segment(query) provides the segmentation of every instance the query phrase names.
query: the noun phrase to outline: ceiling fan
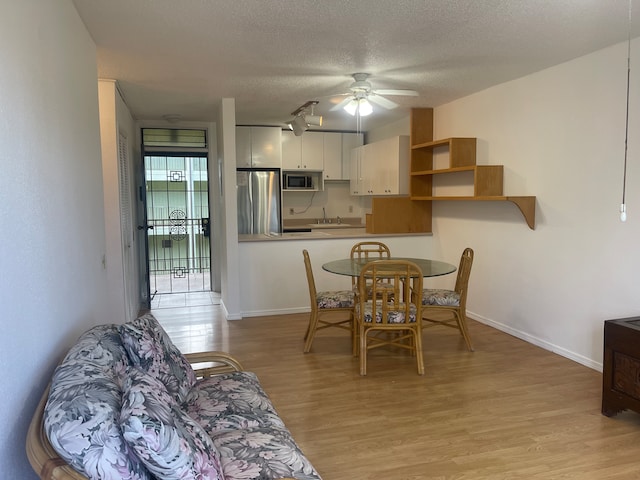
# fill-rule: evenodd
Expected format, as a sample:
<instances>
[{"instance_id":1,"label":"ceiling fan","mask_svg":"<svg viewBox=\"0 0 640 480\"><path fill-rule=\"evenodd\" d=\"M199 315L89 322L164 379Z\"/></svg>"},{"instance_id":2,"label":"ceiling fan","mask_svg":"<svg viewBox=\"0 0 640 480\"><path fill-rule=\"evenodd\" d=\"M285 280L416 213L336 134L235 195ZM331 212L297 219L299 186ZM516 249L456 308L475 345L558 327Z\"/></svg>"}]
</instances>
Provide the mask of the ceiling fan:
<instances>
[{"instance_id":1,"label":"ceiling fan","mask_svg":"<svg viewBox=\"0 0 640 480\"><path fill-rule=\"evenodd\" d=\"M329 111L334 111L343 109L352 115L366 116L373 112L372 102L386 109L391 109L395 108L399 105L383 96L397 95L406 96L418 96L418 92L413 90L395 89L373 89L371 84L368 80L371 74L363 73L353 73L354 82L349 87L349 92L342 94L347 96L344 100L332 107Z\"/></svg>"}]
</instances>

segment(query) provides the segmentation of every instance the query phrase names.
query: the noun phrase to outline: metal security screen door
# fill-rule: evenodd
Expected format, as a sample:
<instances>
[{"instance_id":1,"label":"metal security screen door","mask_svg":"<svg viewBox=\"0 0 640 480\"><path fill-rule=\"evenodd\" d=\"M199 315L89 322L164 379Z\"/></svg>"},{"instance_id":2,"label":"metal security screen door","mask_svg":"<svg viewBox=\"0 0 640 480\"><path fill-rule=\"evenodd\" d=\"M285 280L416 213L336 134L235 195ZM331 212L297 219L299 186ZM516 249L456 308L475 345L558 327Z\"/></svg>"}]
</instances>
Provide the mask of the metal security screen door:
<instances>
[{"instance_id":1,"label":"metal security screen door","mask_svg":"<svg viewBox=\"0 0 640 480\"><path fill-rule=\"evenodd\" d=\"M149 281L151 295L159 294L210 291L210 252L207 156L180 156L157 154L150 155L146 154L144 158L145 175L148 243Z\"/></svg>"}]
</instances>

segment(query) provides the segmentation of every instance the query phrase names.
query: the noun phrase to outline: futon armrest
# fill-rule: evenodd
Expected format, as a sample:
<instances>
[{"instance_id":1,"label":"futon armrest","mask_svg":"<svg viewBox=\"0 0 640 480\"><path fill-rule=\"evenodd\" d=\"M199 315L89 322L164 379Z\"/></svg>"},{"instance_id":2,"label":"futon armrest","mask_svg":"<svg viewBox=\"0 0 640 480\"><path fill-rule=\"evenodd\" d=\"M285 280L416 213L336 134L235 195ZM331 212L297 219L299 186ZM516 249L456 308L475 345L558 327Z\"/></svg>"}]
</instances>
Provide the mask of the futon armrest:
<instances>
[{"instance_id":1,"label":"futon armrest","mask_svg":"<svg viewBox=\"0 0 640 480\"><path fill-rule=\"evenodd\" d=\"M189 353L185 354L186 359L191 363L198 378L203 378L218 374L244 370L239 361L232 356L224 352L218 351L209 351L203 352Z\"/></svg>"}]
</instances>

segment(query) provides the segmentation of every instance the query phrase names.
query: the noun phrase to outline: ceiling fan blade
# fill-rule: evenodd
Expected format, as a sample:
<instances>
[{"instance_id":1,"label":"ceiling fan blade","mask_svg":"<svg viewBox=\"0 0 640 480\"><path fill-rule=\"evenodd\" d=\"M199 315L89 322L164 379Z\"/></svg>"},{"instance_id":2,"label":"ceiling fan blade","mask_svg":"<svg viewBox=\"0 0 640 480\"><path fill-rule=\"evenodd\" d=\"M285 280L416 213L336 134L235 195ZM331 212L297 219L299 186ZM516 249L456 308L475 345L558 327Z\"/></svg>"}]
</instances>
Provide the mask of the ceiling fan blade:
<instances>
[{"instance_id":1,"label":"ceiling fan blade","mask_svg":"<svg viewBox=\"0 0 640 480\"><path fill-rule=\"evenodd\" d=\"M412 96L419 96L418 92L417 92L413 90L393 89L377 89L373 92L379 95L391 95Z\"/></svg>"},{"instance_id":2,"label":"ceiling fan blade","mask_svg":"<svg viewBox=\"0 0 640 480\"><path fill-rule=\"evenodd\" d=\"M393 109L397 107L399 105L394 102L383 97L375 94L372 94L367 97L369 101L370 101L384 108L389 109Z\"/></svg>"},{"instance_id":3,"label":"ceiling fan blade","mask_svg":"<svg viewBox=\"0 0 640 480\"><path fill-rule=\"evenodd\" d=\"M330 111L335 111L339 110L343 108L352 100L353 100L353 96L347 96L346 98L337 104L330 108Z\"/></svg>"}]
</instances>

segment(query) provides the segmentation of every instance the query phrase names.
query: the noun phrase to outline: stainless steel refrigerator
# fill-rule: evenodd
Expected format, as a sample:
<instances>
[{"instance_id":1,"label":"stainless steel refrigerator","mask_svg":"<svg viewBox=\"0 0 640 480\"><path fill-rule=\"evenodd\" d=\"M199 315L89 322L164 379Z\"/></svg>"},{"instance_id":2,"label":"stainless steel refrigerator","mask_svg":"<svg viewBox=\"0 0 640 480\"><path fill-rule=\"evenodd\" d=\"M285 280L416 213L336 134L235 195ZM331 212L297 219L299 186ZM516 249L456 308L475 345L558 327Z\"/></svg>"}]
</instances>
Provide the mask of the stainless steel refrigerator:
<instances>
[{"instance_id":1,"label":"stainless steel refrigerator","mask_svg":"<svg viewBox=\"0 0 640 480\"><path fill-rule=\"evenodd\" d=\"M237 192L238 230L239 234L255 234L278 235L282 233L281 222L281 198L280 169L237 169Z\"/></svg>"}]
</instances>

